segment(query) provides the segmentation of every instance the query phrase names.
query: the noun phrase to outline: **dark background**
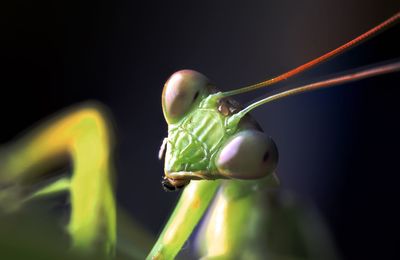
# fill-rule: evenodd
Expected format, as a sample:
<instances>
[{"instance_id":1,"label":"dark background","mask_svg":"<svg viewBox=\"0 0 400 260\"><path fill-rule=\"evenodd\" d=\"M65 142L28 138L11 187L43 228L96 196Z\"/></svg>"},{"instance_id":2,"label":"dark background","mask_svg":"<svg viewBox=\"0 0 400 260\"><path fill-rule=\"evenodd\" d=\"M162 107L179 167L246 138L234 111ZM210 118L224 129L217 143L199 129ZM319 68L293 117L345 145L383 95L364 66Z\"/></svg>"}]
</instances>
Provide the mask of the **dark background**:
<instances>
[{"instance_id":1,"label":"dark background","mask_svg":"<svg viewBox=\"0 0 400 260\"><path fill-rule=\"evenodd\" d=\"M114 117L117 135L118 201L154 234L160 231L175 203L179 193L166 193L161 189L160 180L163 173L162 162L157 161L157 153L163 137L167 135L167 127L162 115L160 98L164 81L175 71L185 68L195 69L205 74L223 90L235 88L260 81L286 71L330 50L362 33L397 12L400 6L399 1L316 1L280 1L251 2L213 1L136 2L132 1L17 1L0 4L0 142L5 143L40 120L68 106L90 99L99 100L109 107ZM339 249L345 259L388 259L397 255L398 239L399 160L398 91L400 76L396 73L285 99L260 108L253 113L266 132L274 138L280 151L278 171L284 189L292 191L306 201L310 201L318 207L327 222ZM400 31L398 26L390 29L350 51L282 85L295 85L349 69L400 57ZM268 90L262 90L238 98L245 103L265 94Z\"/></svg>"}]
</instances>

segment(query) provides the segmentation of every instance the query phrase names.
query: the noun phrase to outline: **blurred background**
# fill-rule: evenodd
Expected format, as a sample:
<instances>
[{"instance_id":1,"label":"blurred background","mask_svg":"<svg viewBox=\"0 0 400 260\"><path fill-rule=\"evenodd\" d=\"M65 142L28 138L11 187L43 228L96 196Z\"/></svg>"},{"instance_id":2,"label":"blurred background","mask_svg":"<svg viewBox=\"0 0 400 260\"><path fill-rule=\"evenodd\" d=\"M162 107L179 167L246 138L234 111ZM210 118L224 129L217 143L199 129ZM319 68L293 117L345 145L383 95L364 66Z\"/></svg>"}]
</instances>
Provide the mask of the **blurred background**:
<instances>
[{"instance_id":1,"label":"blurred background","mask_svg":"<svg viewBox=\"0 0 400 260\"><path fill-rule=\"evenodd\" d=\"M129 1L32 1L23 0L0 3L0 116L1 120L0 143L8 142L39 121L64 108L86 100L100 100L110 109L115 123L118 144L116 154L118 189L118 202L152 233L157 234L167 219L180 193L165 193L159 184L163 173L163 162L157 160L158 149L167 132L161 109L161 93L164 82L175 71L188 68L198 70L207 76L222 90L232 89L260 81L291 69L334 48L359 35L400 10L400 1L345 0L327 1L214 1L148 1L140 3ZM323 216L344 259L388 259L398 254L397 247L399 180L399 112L398 91L400 77L399 73L377 77L334 88L292 97L263 106L252 113L269 136L274 137L280 152L280 160L277 172L281 179L283 189L291 191L300 198L315 205ZM271 89L302 84L354 68L400 57L400 26L397 26L318 67ZM245 104L271 91L261 90L237 98Z\"/></svg>"}]
</instances>

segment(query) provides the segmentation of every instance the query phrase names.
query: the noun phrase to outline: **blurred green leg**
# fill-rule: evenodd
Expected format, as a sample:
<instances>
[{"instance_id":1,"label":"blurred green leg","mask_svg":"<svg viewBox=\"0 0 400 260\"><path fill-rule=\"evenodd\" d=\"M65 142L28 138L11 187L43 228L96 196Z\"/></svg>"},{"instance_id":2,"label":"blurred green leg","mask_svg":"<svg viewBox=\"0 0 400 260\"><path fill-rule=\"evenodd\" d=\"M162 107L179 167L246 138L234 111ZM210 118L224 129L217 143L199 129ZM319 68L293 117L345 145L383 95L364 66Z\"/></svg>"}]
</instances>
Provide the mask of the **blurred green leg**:
<instances>
[{"instance_id":1,"label":"blurred green leg","mask_svg":"<svg viewBox=\"0 0 400 260\"><path fill-rule=\"evenodd\" d=\"M113 167L111 163L111 151L113 147L113 137L110 131L111 127L103 108L99 104L88 103L66 111L45 122L20 139L8 145L0 155L0 182L6 185L13 184L22 184L46 174L55 165L66 165L70 161L73 167L72 177L68 180L61 180L58 184L39 191L37 195L49 194L63 190L69 187L71 203L71 217L68 226L68 231L72 237L74 250L85 253L93 253L110 256L115 255L116 231L116 212L113 188Z\"/></svg>"}]
</instances>

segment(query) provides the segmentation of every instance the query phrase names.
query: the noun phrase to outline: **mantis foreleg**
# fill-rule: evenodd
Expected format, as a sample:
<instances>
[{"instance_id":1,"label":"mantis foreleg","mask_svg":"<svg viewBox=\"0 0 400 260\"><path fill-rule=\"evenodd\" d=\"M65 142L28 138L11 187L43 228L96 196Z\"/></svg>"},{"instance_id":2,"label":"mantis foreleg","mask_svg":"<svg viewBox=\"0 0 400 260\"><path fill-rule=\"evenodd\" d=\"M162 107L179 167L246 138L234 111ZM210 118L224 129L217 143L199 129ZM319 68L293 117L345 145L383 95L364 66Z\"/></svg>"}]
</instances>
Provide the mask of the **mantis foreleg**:
<instances>
[{"instance_id":1,"label":"mantis foreleg","mask_svg":"<svg viewBox=\"0 0 400 260\"><path fill-rule=\"evenodd\" d=\"M66 111L44 123L21 138L5 147L0 156L0 182L7 186L18 185L24 186L27 180L34 180L44 175L55 165L67 165L69 161L72 165L72 176L67 179L62 179L58 185L51 186L40 191L36 194L48 194L66 189L70 190L71 210L71 216L68 226L68 231L72 237L74 249L83 252L103 251L104 255L114 255L116 239L116 215L115 200L113 190L113 166L110 159L113 143L113 136L106 115L102 106L92 103L87 103L81 106Z\"/></svg>"}]
</instances>

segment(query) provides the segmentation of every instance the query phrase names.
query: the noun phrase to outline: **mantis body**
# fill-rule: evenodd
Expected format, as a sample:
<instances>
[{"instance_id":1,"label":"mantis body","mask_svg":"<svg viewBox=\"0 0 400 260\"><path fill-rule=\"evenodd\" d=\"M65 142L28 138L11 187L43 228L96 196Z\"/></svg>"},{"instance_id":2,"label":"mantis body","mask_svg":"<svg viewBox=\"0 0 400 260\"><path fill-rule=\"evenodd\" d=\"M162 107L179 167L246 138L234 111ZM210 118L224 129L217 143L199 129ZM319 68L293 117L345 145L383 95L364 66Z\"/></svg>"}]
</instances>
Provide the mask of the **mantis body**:
<instances>
[{"instance_id":1,"label":"mantis body","mask_svg":"<svg viewBox=\"0 0 400 260\"><path fill-rule=\"evenodd\" d=\"M383 73L398 71L400 67L399 62L353 73L295 88L263 99L241 109L230 96L265 87L293 76L325 60L342 52L374 34L400 18L400 13L399 13L355 39L324 55L277 77L254 85L226 92L218 92L212 88L204 76L194 71L181 71L171 76L164 87L162 100L164 116L169 126L168 130L165 168L164 187L169 190L181 188L192 180L205 180L206 183L194 183L185 190L178 205L155 246L150 254L149 258L173 258L177 253L176 249L180 249L207 207L215 190L219 190L199 235L201 255L207 259L288 259L326 259L335 255L323 234L316 235L300 231L307 224L296 222L303 218L299 216L292 222L286 218L291 210L280 204L274 193L266 194L271 188L275 188L278 184L274 171L278 158L276 146L272 140L261 133L256 123L249 118L248 112L262 104L295 94L348 82ZM264 229L273 218L276 223L283 222L277 229L282 231L282 239L287 248L273 248L275 237L267 232L274 228L269 227ZM313 246L307 247L307 242L314 239ZM275 219L275 213L281 217ZM220 182L212 181L220 178ZM315 240L319 236L318 244ZM190 214L190 219L185 218Z\"/></svg>"},{"instance_id":2,"label":"mantis body","mask_svg":"<svg viewBox=\"0 0 400 260\"><path fill-rule=\"evenodd\" d=\"M273 79L248 87L223 93L217 91L202 74L191 71L182 71L173 75L163 89L163 111L169 126L169 135L166 140L166 160L163 186L170 190L186 187L171 218L150 254L148 259L171 259L176 256L208 208L210 209L197 238L200 257L214 259L264 259L266 255L274 259L320 259L328 255L334 256L324 234L315 235L301 230L306 218L302 210L291 205L282 204L276 192L278 181L274 172L278 157L274 142L263 134L255 122L249 117L248 112L257 106L269 101L292 94L399 70L400 65L395 63L305 86L262 100L242 109L230 96L269 85L295 75L345 50L399 19L397 14L360 37L317 59ZM110 155L113 145L112 131L103 108L99 106L88 105L64 113L44 124L20 140L5 147L0 155L0 179L4 187L0 198L2 206L7 210L13 210L18 201L21 205L33 198L69 191L71 196L72 213L67 230L71 236L73 251L89 255L96 253L112 258L116 250L116 209L113 191L113 167ZM72 176L59 179L51 184L33 191L28 188L38 177L49 171L50 166L72 162ZM278 243L280 232L287 235L280 237L285 243ZM315 245L316 239L322 246L310 247L308 243Z\"/></svg>"}]
</instances>

